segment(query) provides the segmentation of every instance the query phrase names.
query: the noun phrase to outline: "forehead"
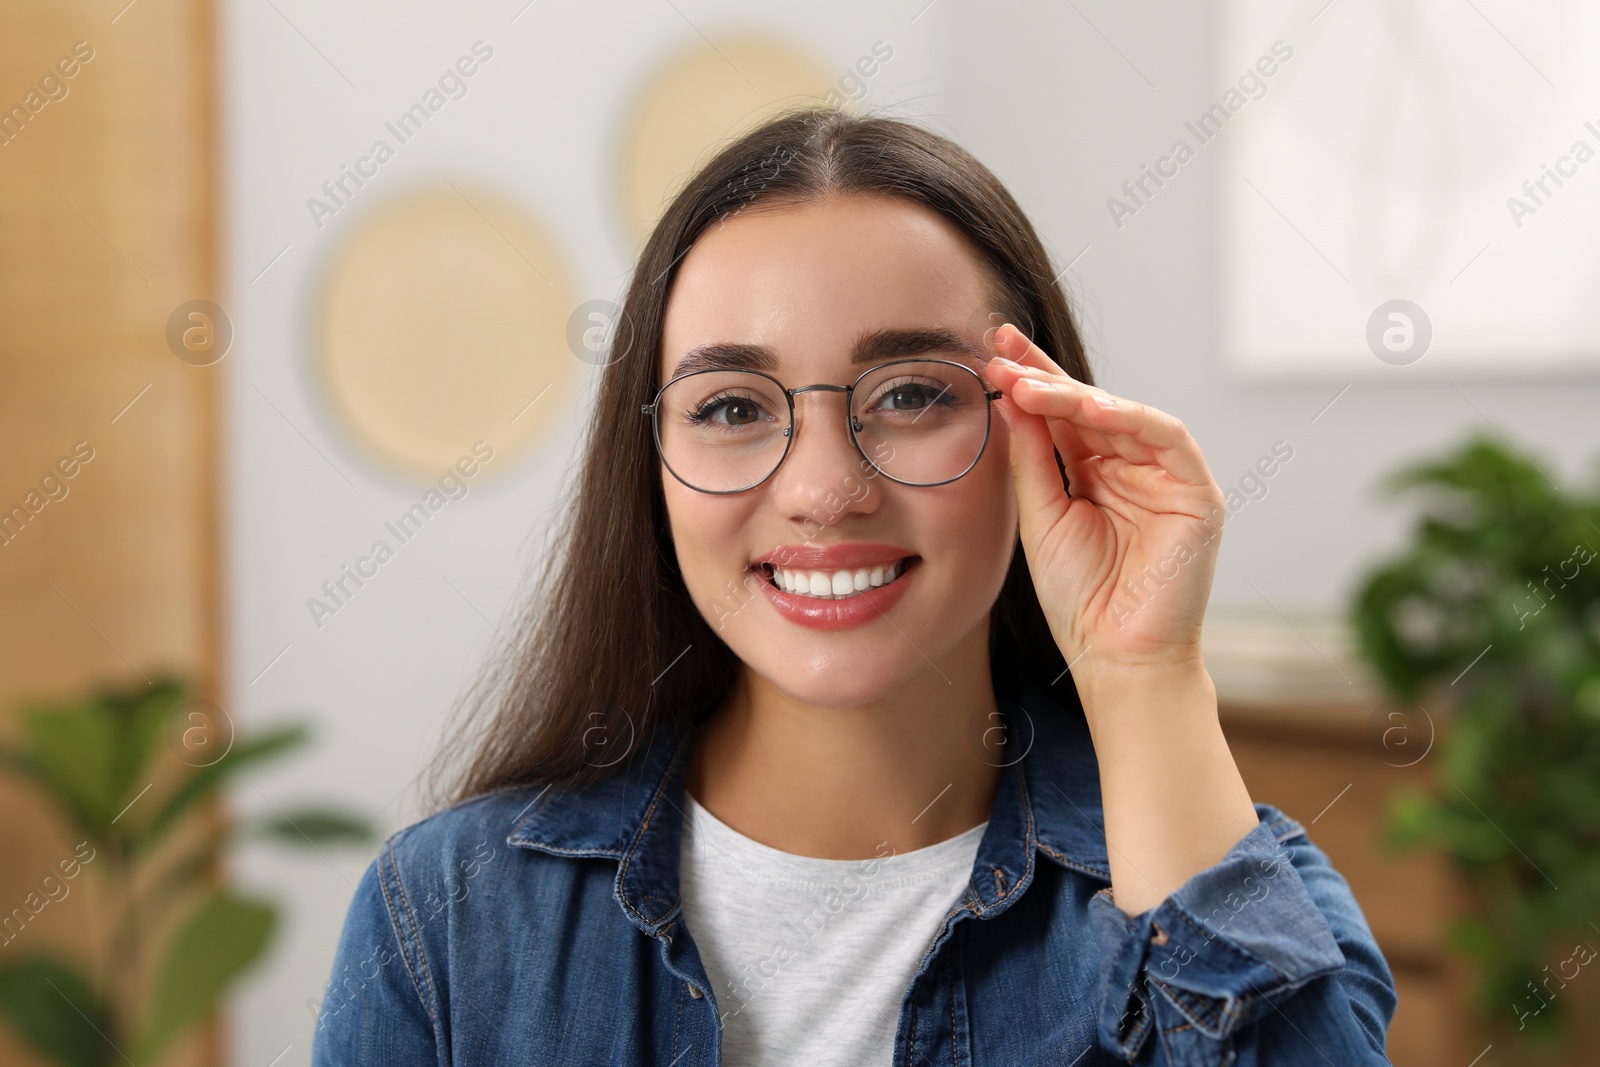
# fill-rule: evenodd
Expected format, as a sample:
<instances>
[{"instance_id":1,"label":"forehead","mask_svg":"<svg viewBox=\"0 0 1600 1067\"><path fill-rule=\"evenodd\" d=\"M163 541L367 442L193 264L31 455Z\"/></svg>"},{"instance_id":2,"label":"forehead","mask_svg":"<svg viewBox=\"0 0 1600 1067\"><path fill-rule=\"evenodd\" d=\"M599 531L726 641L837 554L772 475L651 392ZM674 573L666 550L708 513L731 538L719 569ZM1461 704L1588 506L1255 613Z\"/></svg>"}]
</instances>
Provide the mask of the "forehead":
<instances>
[{"instance_id":1,"label":"forehead","mask_svg":"<svg viewBox=\"0 0 1600 1067\"><path fill-rule=\"evenodd\" d=\"M820 379L842 372L862 350L862 338L886 330L946 329L966 336L975 312L989 303L988 274L959 230L924 206L895 198L854 196L743 213L710 228L682 259L667 306L658 371L663 381L691 349L718 344L746 344L771 349L782 370L819 373Z\"/></svg>"}]
</instances>

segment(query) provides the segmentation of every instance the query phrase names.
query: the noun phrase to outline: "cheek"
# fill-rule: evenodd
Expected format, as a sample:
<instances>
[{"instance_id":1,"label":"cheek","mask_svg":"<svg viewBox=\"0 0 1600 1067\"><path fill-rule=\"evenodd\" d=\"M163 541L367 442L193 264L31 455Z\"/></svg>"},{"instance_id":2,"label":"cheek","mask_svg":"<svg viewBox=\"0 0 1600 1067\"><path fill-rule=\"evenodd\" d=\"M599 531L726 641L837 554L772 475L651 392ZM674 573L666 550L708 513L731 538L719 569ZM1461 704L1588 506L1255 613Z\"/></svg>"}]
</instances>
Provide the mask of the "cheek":
<instances>
[{"instance_id":1,"label":"cheek","mask_svg":"<svg viewBox=\"0 0 1600 1067\"><path fill-rule=\"evenodd\" d=\"M992 583L1000 583L1009 568L1018 535L1017 503L1006 438L1003 433L992 434L980 463L959 483L968 495L961 503L959 535L966 558L971 561L974 579L987 579Z\"/></svg>"},{"instance_id":2,"label":"cheek","mask_svg":"<svg viewBox=\"0 0 1600 1067\"><path fill-rule=\"evenodd\" d=\"M993 519L998 528L1005 533L1004 539L1008 543L1015 538L1017 525L1017 505L1014 479L1010 463L1009 436L997 417L997 424L991 431L990 437L978 464L964 481L971 481L974 495L974 505L986 508L982 515Z\"/></svg>"},{"instance_id":3,"label":"cheek","mask_svg":"<svg viewBox=\"0 0 1600 1067\"><path fill-rule=\"evenodd\" d=\"M664 494L669 528L680 570L692 598L699 604L721 594L727 581L739 579L743 561L752 554L747 535L749 506L737 498L712 496L688 489L667 475L664 484Z\"/></svg>"},{"instance_id":4,"label":"cheek","mask_svg":"<svg viewBox=\"0 0 1600 1067\"><path fill-rule=\"evenodd\" d=\"M964 477L940 489L913 490L904 497L906 507L915 511L914 525L920 532L919 541L936 554L943 581L939 595L976 602L998 592L1013 556L1018 535L1016 499L1008 455L992 437L977 465Z\"/></svg>"},{"instance_id":5,"label":"cheek","mask_svg":"<svg viewBox=\"0 0 1600 1067\"><path fill-rule=\"evenodd\" d=\"M1006 504L1007 512L1014 525L1017 512L1017 505L1014 476L1011 468L1010 451L1011 445L1009 432L1002 424L993 435L990 442L991 448L986 449L985 459L994 462L991 477L999 485Z\"/></svg>"}]
</instances>

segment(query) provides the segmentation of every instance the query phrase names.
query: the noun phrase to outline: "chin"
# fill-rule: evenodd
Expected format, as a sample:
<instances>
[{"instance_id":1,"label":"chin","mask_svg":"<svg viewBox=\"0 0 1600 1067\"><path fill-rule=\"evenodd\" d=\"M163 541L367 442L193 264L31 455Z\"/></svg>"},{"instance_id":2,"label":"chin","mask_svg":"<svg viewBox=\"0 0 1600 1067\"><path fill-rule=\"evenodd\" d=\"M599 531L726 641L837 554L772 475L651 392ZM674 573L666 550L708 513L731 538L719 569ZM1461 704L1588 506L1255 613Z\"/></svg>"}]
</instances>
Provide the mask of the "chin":
<instances>
[{"instance_id":1,"label":"chin","mask_svg":"<svg viewBox=\"0 0 1600 1067\"><path fill-rule=\"evenodd\" d=\"M876 642L865 642L840 657L826 654L792 656L777 662L761 662L771 656L745 660L751 669L794 699L816 706L846 708L868 704L892 694L917 667L892 650L888 655ZM904 649L904 641L891 633L894 640Z\"/></svg>"},{"instance_id":2,"label":"chin","mask_svg":"<svg viewBox=\"0 0 1600 1067\"><path fill-rule=\"evenodd\" d=\"M884 679L870 679L851 683L830 681L811 676L800 676L789 678L769 676L769 680L795 699L817 707L850 708L865 705L887 696L897 688L897 682Z\"/></svg>"}]
</instances>

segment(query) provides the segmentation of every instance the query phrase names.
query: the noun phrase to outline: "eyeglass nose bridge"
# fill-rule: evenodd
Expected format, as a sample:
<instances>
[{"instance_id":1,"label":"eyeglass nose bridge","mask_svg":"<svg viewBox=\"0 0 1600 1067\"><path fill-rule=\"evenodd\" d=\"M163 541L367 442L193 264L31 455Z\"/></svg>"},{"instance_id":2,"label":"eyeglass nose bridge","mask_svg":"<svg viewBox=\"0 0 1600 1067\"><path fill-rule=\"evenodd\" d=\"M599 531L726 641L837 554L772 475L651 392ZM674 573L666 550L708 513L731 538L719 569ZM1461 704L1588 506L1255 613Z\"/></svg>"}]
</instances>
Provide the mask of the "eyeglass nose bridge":
<instances>
[{"instance_id":1,"label":"eyeglass nose bridge","mask_svg":"<svg viewBox=\"0 0 1600 1067\"><path fill-rule=\"evenodd\" d=\"M847 414L853 441L861 452L860 446L854 435L862 430L862 425L852 409L848 408L849 401L856 387L854 384L846 386L826 383L817 383L792 389L783 389L790 399L791 417L790 424L783 433L792 440L795 420L793 398L802 393L817 391L843 393L847 396ZM784 456L779 465L787 456L787 447Z\"/></svg>"}]
</instances>

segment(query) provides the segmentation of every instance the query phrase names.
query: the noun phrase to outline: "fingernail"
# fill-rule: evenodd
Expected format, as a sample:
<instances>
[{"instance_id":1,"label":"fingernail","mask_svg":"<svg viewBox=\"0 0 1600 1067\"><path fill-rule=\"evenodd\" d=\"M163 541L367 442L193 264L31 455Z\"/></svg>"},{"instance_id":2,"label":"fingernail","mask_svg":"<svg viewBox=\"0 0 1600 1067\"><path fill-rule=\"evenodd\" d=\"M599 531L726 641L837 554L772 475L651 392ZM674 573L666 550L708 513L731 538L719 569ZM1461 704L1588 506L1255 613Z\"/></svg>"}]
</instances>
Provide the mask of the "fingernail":
<instances>
[{"instance_id":1,"label":"fingernail","mask_svg":"<svg viewBox=\"0 0 1600 1067\"><path fill-rule=\"evenodd\" d=\"M1107 408L1113 408L1117 405L1114 397L1107 395L1097 394L1094 399L1098 405Z\"/></svg>"},{"instance_id":2,"label":"fingernail","mask_svg":"<svg viewBox=\"0 0 1600 1067\"><path fill-rule=\"evenodd\" d=\"M990 363L1013 369L1017 368L1020 364L1002 356L996 355L990 358Z\"/></svg>"}]
</instances>

